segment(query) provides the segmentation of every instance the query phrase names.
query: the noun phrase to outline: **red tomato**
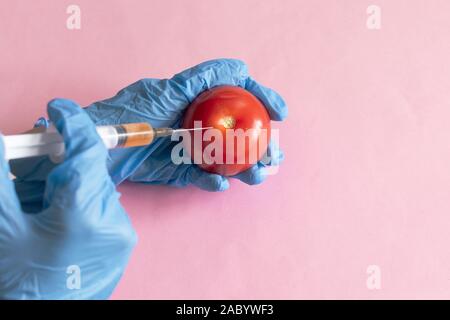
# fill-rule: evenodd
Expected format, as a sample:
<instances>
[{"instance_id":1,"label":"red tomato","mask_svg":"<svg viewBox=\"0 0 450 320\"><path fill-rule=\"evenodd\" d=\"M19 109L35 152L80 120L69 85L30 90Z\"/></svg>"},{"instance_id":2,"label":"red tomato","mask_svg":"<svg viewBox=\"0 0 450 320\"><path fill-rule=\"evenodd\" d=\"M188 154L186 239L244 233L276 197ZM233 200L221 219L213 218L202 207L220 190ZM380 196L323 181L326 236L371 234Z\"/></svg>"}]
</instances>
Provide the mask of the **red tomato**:
<instances>
[{"instance_id":1,"label":"red tomato","mask_svg":"<svg viewBox=\"0 0 450 320\"><path fill-rule=\"evenodd\" d=\"M270 138L270 118L266 109L259 99L243 88L231 86L219 86L206 91L199 95L191 104L186 111L183 122L183 128L194 128L194 121L202 121L196 127L211 127L217 130L211 130L192 132L190 144L186 149L190 151L191 158L204 170L226 176L235 175L249 168L262 158L267 149ZM244 140L241 133L245 134Z\"/></svg>"}]
</instances>

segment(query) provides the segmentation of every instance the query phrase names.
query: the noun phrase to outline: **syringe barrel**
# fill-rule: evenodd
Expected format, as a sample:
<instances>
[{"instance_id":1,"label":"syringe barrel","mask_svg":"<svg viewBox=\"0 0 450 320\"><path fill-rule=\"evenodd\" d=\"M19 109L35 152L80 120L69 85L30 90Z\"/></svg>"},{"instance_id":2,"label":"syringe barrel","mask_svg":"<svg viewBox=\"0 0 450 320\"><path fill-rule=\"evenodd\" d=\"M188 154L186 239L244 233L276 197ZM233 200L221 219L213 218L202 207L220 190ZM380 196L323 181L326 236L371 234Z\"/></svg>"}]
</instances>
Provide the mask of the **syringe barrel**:
<instances>
[{"instance_id":1,"label":"syringe barrel","mask_svg":"<svg viewBox=\"0 0 450 320\"><path fill-rule=\"evenodd\" d=\"M155 137L155 132L149 123L132 123L130 124L124 124L111 126L116 131L118 139L116 147L132 147L150 145L148 144L152 143ZM99 135L103 138L102 134Z\"/></svg>"},{"instance_id":2,"label":"syringe barrel","mask_svg":"<svg viewBox=\"0 0 450 320\"><path fill-rule=\"evenodd\" d=\"M25 158L34 156L49 155L55 160L61 158L64 153L64 141L54 127L50 127L44 132L23 134L17 135L3 136L5 147L5 153L6 159L12 159ZM132 123L130 124L125 124L105 126L99 126L96 128L99 135L108 149L123 147L129 147L144 146L152 143L155 137L154 131L150 124L146 123Z\"/></svg>"}]
</instances>

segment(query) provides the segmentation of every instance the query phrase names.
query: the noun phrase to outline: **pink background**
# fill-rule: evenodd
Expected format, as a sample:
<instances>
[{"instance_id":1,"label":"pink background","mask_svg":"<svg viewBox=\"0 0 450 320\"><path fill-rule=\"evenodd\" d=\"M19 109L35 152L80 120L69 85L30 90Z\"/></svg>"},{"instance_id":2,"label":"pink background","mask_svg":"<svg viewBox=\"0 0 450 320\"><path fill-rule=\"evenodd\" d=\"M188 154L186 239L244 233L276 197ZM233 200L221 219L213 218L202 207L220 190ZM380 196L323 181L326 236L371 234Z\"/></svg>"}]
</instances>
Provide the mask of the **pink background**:
<instances>
[{"instance_id":1,"label":"pink background","mask_svg":"<svg viewBox=\"0 0 450 320\"><path fill-rule=\"evenodd\" d=\"M223 193L207 193L193 188L181 189L126 184L121 186L122 200L139 235L139 243L123 278L113 295L115 299L196 298L450 298L450 63L450 2L446 0L305 1L295 0L234 0L74 1L10 1L0 0L0 128L4 134L27 130L38 117L45 114L46 102L55 96L73 99L84 105L114 95L119 89L142 77L166 77L204 60L221 57L245 59L255 79L281 92L290 106L289 120L278 126L286 159L279 172L262 185L253 188L233 180L231 190ZM366 29L366 7L375 3L382 8L382 30L375 31ZM82 9L82 30L66 30L66 7L73 2ZM373 264L381 267L381 290L368 290L366 267Z\"/></svg>"}]
</instances>

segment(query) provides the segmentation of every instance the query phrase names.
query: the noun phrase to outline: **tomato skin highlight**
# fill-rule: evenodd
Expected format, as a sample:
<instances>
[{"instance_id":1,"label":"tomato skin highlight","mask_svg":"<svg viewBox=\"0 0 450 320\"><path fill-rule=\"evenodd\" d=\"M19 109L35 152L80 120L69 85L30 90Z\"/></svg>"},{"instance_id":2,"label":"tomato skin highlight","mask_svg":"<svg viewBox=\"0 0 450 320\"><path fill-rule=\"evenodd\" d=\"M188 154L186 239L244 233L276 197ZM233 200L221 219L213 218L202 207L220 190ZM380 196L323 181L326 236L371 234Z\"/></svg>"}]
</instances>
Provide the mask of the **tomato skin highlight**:
<instances>
[{"instance_id":1,"label":"tomato skin highlight","mask_svg":"<svg viewBox=\"0 0 450 320\"><path fill-rule=\"evenodd\" d=\"M218 154L218 158L222 159L221 163L205 164L204 150L213 141L204 141L203 135L206 133L199 134L203 141L197 144L192 141L196 133L191 133L191 145L188 149L193 160L195 154L201 154L201 163L197 163L203 170L225 176L233 176L248 169L261 159L266 151L270 140L270 118L266 109L260 100L248 91L242 88L233 86L218 86L201 93L188 107L184 116L182 128L194 128L194 121L201 121L201 127L211 127L220 131L223 142L223 147ZM239 151L237 137L227 137L227 131L239 129L247 132L254 131L245 138L245 146L244 155ZM234 142L234 152L229 154L235 159L230 163L226 163L227 157L227 147L233 146Z\"/></svg>"}]
</instances>

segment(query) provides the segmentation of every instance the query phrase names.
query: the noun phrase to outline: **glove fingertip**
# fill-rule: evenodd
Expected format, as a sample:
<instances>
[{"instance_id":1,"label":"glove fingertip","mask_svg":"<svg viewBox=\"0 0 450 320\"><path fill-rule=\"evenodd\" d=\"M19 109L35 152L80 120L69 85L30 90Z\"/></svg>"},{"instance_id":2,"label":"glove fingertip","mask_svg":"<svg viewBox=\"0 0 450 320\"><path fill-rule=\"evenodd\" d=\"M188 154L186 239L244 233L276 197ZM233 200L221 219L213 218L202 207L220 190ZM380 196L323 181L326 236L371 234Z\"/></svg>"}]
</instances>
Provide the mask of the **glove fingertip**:
<instances>
[{"instance_id":1,"label":"glove fingertip","mask_svg":"<svg viewBox=\"0 0 450 320\"><path fill-rule=\"evenodd\" d=\"M280 148L278 152L279 155L278 160L278 164L279 164L285 160L285 154Z\"/></svg>"},{"instance_id":2,"label":"glove fingertip","mask_svg":"<svg viewBox=\"0 0 450 320\"><path fill-rule=\"evenodd\" d=\"M261 100L266 107L271 119L275 121L283 121L288 115L288 108L283 98L275 91L260 84L255 80L249 76L246 82L245 88Z\"/></svg>"},{"instance_id":3,"label":"glove fingertip","mask_svg":"<svg viewBox=\"0 0 450 320\"><path fill-rule=\"evenodd\" d=\"M279 96L279 100L276 104L277 107L273 109L271 116L271 119L275 121L284 121L288 116L288 109L286 104L282 98L280 97Z\"/></svg>"},{"instance_id":4,"label":"glove fingertip","mask_svg":"<svg viewBox=\"0 0 450 320\"><path fill-rule=\"evenodd\" d=\"M265 167L256 165L249 169L235 176L234 177L245 183L249 185L256 185L260 184L266 180L267 176L267 170Z\"/></svg>"},{"instance_id":5,"label":"glove fingertip","mask_svg":"<svg viewBox=\"0 0 450 320\"><path fill-rule=\"evenodd\" d=\"M79 113L79 109L80 109L76 103L71 100L59 98L55 98L48 102L47 109L49 116L52 120L52 121L56 122L66 116L66 117L74 114Z\"/></svg>"},{"instance_id":6,"label":"glove fingertip","mask_svg":"<svg viewBox=\"0 0 450 320\"><path fill-rule=\"evenodd\" d=\"M193 183L196 185L196 186L204 190L214 192L219 192L227 190L229 187L229 183L228 179L219 175L205 173L200 179Z\"/></svg>"},{"instance_id":7,"label":"glove fingertip","mask_svg":"<svg viewBox=\"0 0 450 320\"><path fill-rule=\"evenodd\" d=\"M189 178L190 182L202 190L214 192L227 190L229 187L229 182L227 178L220 175L207 172L202 170L196 166L193 166L190 171Z\"/></svg>"},{"instance_id":8,"label":"glove fingertip","mask_svg":"<svg viewBox=\"0 0 450 320\"><path fill-rule=\"evenodd\" d=\"M183 71L173 76L170 81L183 91L183 97L188 99L189 102L195 99L201 92L214 87L222 85L226 85L245 86L245 82L248 77L248 67L243 61L236 59L213 59L215 60L210 60Z\"/></svg>"},{"instance_id":9,"label":"glove fingertip","mask_svg":"<svg viewBox=\"0 0 450 320\"><path fill-rule=\"evenodd\" d=\"M276 148L271 150L270 158L270 162L269 164L273 166L279 165L284 161L285 157L285 155L283 151L277 147Z\"/></svg>"}]
</instances>

